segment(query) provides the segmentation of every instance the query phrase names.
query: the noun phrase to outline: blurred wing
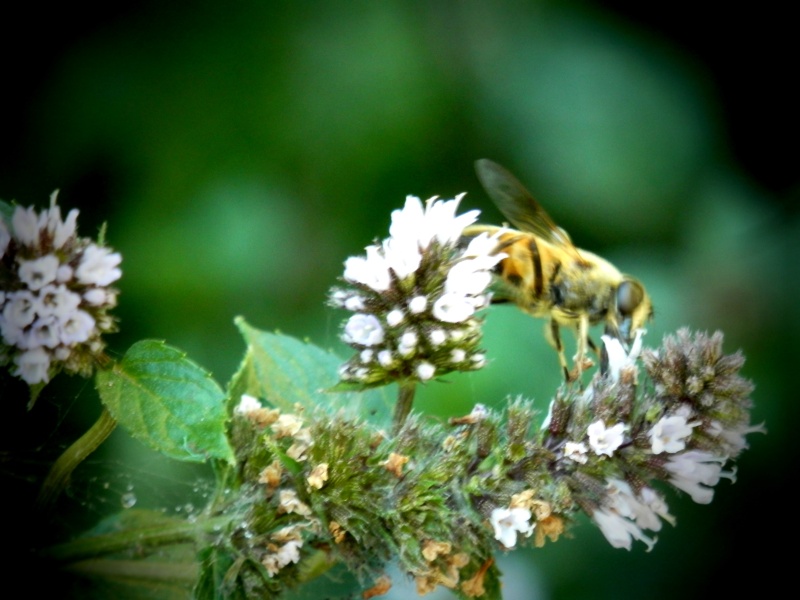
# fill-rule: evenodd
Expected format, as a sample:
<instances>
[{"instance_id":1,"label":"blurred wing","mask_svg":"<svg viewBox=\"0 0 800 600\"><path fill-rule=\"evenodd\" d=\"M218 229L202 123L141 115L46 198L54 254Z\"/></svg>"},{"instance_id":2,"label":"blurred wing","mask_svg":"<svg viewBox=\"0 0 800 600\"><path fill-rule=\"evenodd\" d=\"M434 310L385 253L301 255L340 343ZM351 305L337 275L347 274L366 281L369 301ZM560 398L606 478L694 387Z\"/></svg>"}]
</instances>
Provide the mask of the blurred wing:
<instances>
[{"instance_id":1,"label":"blurred wing","mask_svg":"<svg viewBox=\"0 0 800 600\"><path fill-rule=\"evenodd\" d=\"M522 231L531 233L553 244L564 247L574 253L579 257L578 253L566 231L556 225L546 212L530 193L507 169L488 159L480 159L475 162L476 173L483 187L510 224Z\"/></svg>"}]
</instances>

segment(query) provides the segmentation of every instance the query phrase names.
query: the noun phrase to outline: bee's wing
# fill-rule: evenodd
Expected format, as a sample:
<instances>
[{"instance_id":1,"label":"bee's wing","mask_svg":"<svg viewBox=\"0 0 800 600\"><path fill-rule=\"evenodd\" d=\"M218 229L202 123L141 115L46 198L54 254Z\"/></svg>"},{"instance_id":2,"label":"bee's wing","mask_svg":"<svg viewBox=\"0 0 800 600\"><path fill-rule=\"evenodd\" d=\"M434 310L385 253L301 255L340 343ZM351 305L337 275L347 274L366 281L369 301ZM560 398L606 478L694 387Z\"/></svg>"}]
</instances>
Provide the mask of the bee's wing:
<instances>
[{"instance_id":1,"label":"bee's wing","mask_svg":"<svg viewBox=\"0 0 800 600\"><path fill-rule=\"evenodd\" d=\"M475 164L476 172L481 184L502 213L514 227L522 231L532 233L551 243L564 247L575 253L579 257L578 253L566 231L556 225L546 212L530 193L507 169L488 159L478 159Z\"/></svg>"}]
</instances>

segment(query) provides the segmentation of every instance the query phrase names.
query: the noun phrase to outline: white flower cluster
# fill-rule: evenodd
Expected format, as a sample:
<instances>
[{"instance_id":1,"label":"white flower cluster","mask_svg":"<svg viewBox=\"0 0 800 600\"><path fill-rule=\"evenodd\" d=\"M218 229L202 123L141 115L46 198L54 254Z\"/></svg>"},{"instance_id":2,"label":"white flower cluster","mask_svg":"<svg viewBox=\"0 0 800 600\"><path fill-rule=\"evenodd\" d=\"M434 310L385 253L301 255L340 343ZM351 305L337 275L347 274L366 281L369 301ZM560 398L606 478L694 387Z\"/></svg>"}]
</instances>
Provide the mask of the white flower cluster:
<instances>
[{"instance_id":1,"label":"white flower cluster","mask_svg":"<svg viewBox=\"0 0 800 600\"><path fill-rule=\"evenodd\" d=\"M722 477L734 480L735 472L723 470L724 465L746 446L745 434L764 431L763 426L747 425L746 415L734 404L749 405L749 385L732 377L730 372L723 371L720 377L727 377L716 386L721 392L719 398L707 393L705 402L692 402L688 395L664 396L656 396L650 400L649 411L657 411L652 421L644 420L644 427L626 438L625 434L632 426L620 422L608 428L602 418L593 422L586 429L590 447L596 455L617 458L619 449L625 444L627 456L621 460L635 460L654 471L653 475L691 496L699 504L709 504L714 496L714 487ZM613 547L630 549L633 540L641 540L651 549L656 540L645 534L644 530L659 531L662 519L673 522L663 498L647 485L635 491L628 482L610 476L606 480L606 493L593 508L591 516ZM629 373L628 382L636 382L638 375L637 359L642 352L641 337L643 332L638 332L629 352L625 350L619 341L608 336L603 337L609 360L607 379L614 385L620 385L625 371ZM668 346L669 359L679 364L687 362L678 354L710 357L709 361L724 365L725 361L713 357L720 340L701 338L698 343L709 344L715 351L704 348L701 352L687 344L683 349L676 345ZM588 447L581 442L567 441L563 447L564 457L582 465L589 461ZM731 415L726 428L719 419L709 419L708 415L726 415L725 407ZM658 354L650 352L649 364L661 365ZM587 404L595 399L593 386L584 395ZM675 368L659 368L671 376ZM657 391L662 394L666 386L656 384ZM648 373L652 377L652 366Z\"/></svg>"},{"instance_id":2,"label":"white flower cluster","mask_svg":"<svg viewBox=\"0 0 800 600\"><path fill-rule=\"evenodd\" d=\"M660 531L662 518L674 525L674 517L670 514L662 496L650 487L644 487L636 494L627 482L616 478L612 478L607 481L607 497L602 507L595 509L591 516L611 545L616 548L624 548L630 550L633 539L642 540L651 550L656 540L644 534L643 530Z\"/></svg>"},{"instance_id":3,"label":"white flower cluster","mask_svg":"<svg viewBox=\"0 0 800 600\"><path fill-rule=\"evenodd\" d=\"M498 240L485 233L472 237L467 244L462 238L464 228L476 221L478 210L456 215L463 193L452 200L429 199L424 205L418 197L408 196L403 209L393 211L389 238L378 244L366 247L366 255L346 259L343 278L350 286L346 289L333 289L330 303L355 313L345 323L342 339L359 353L340 370L341 380L367 385L376 385L403 378L425 381L454 370L474 370L484 365L485 358L478 348L481 334L476 312L489 304L490 296L487 290L492 280L492 268L507 255L495 252Z\"/></svg>"},{"instance_id":4,"label":"white flower cluster","mask_svg":"<svg viewBox=\"0 0 800 600\"><path fill-rule=\"evenodd\" d=\"M121 277L119 254L86 238L78 238L76 231L78 211L73 208L64 220L53 193L49 209L38 212L32 207L15 206L9 220L0 217L0 365L14 363L13 373L30 385L45 384L61 368L73 373L91 374L94 360L102 352L104 345L100 335L115 330L115 323L106 311L116 305L117 291L108 286Z\"/></svg>"}]
</instances>

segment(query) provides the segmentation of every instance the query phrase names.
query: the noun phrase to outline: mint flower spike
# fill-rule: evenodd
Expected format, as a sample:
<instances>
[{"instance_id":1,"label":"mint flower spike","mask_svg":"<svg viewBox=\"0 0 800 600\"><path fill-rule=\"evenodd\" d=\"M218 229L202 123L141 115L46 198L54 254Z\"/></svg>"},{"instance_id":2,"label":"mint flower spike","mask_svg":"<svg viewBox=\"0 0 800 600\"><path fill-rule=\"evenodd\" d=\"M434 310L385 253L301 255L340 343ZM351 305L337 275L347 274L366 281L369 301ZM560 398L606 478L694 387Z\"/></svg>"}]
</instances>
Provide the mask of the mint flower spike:
<instances>
[{"instance_id":1,"label":"mint flower spike","mask_svg":"<svg viewBox=\"0 0 800 600\"><path fill-rule=\"evenodd\" d=\"M763 425L750 425L752 383L738 373L744 362L740 353L725 355L722 350L722 334L691 333L683 328L674 336L666 336L658 351L643 346L644 331L639 331L629 350L611 336L601 336L609 359L606 373L597 373L584 391L573 391L555 398L543 425L547 446L559 448L559 470L568 477L575 502L587 513L613 547L631 549L634 540L642 541L651 550L663 521L675 524L663 496L650 485L658 481L688 495L697 504L711 503L716 485L724 478L735 481L735 468L725 468L747 445L746 434L765 431Z\"/></svg>"},{"instance_id":2,"label":"mint flower spike","mask_svg":"<svg viewBox=\"0 0 800 600\"><path fill-rule=\"evenodd\" d=\"M0 291L0 366L10 366L10 372L38 390L60 370L89 377L105 346L102 335L116 330L116 322L107 312L116 305L118 291L109 286L121 277L121 256L102 244L77 235L78 210L72 208L64 219L57 204L57 191L51 195L49 208L38 212L34 207L16 206L8 223L0 215L0 279L4 288Z\"/></svg>"},{"instance_id":3,"label":"mint flower spike","mask_svg":"<svg viewBox=\"0 0 800 600\"><path fill-rule=\"evenodd\" d=\"M464 193L451 200L443 200L433 197L424 202L414 196L407 196L404 207L392 212L389 238L365 248L366 255L347 258L342 279L345 286L333 288L329 304L355 313L345 321L341 339L356 351L356 355L342 366L339 372L341 383L365 388L395 382L424 382L454 371L468 371L480 368L485 364L485 357L479 346L481 339L481 321L477 313L490 303L491 270L507 255L495 252L498 239L485 234L473 238L465 248L461 242L462 230L476 221L479 211L474 210L458 215L457 210Z\"/></svg>"}]
</instances>

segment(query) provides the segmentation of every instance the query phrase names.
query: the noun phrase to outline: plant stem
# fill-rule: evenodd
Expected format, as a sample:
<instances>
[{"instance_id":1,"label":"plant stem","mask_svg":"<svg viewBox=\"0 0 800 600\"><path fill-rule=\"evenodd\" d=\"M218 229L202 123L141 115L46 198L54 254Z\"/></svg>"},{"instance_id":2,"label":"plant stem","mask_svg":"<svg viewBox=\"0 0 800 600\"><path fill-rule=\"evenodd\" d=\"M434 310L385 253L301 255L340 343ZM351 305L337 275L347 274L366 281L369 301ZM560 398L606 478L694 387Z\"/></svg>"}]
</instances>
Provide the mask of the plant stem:
<instances>
[{"instance_id":1,"label":"plant stem","mask_svg":"<svg viewBox=\"0 0 800 600\"><path fill-rule=\"evenodd\" d=\"M140 525L108 533L83 537L51 547L43 551L41 555L63 563L72 563L109 555L138 548L140 550L182 543L196 543L200 535L207 532L220 530L228 526L233 519L232 515L190 521L173 519L167 522L163 520L148 524L145 519ZM159 513L158 518L165 519Z\"/></svg>"},{"instance_id":2,"label":"plant stem","mask_svg":"<svg viewBox=\"0 0 800 600\"><path fill-rule=\"evenodd\" d=\"M49 509L66 486L72 473L83 460L100 446L108 437L115 428L117 423L104 406L98 419L90 429L61 454L51 468L43 483L37 499L37 505L43 509Z\"/></svg>"},{"instance_id":3,"label":"plant stem","mask_svg":"<svg viewBox=\"0 0 800 600\"><path fill-rule=\"evenodd\" d=\"M395 435L399 432L406 420L412 408L416 387L416 382L412 381L405 381L399 384L398 399L395 408L393 420L392 434Z\"/></svg>"}]
</instances>

